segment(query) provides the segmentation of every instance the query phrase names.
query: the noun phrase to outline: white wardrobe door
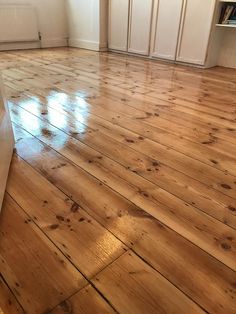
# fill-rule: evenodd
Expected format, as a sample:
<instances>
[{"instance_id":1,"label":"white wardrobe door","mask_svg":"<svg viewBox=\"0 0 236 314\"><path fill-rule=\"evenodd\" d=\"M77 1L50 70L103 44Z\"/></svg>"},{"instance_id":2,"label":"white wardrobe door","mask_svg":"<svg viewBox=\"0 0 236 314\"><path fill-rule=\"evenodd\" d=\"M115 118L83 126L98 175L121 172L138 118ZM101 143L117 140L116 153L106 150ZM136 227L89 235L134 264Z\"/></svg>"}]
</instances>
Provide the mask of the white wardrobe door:
<instances>
[{"instance_id":1,"label":"white wardrobe door","mask_svg":"<svg viewBox=\"0 0 236 314\"><path fill-rule=\"evenodd\" d=\"M144 55L148 55L149 53L150 33L151 29L152 9L153 0L131 0L130 11L130 26L129 39L129 43L128 52L136 53Z\"/></svg>"},{"instance_id":2,"label":"white wardrobe door","mask_svg":"<svg viewBox=\"0 0 236 314\"><path fill-rule=\"evenodd\" d=\"M186 4L185 9L182 27L178 50L177 59L179 61L202 65L205 63L208 45L214 11L215 4L215 0L186 0Z\"/></svg>"},{"instance_id":3,"label":"white wardrobe door","mask_svg":"<svg viewBox=\"0 0 236 314\"><path fill-rule=\"evenodd\" d=\"M152 55L157 57L171 60L175 60L179 33L181 19L181 15L183 6L183 0L159 0L156 10L157 10L156 21L156 27L154 31L155 36L154 41Z\"/></svg>"},{"instance_id":4,"label":"white wardrobe door","mask_svg":"<svg viewBox=\"0 0 236 314\"><path fill-rule=\"evenodd\" d=\"M108 45L110 49L125 51L127 51L128 31L129 9L129 0L110 0L109 3L109 41Z\"/></svg>"}]
</instances>

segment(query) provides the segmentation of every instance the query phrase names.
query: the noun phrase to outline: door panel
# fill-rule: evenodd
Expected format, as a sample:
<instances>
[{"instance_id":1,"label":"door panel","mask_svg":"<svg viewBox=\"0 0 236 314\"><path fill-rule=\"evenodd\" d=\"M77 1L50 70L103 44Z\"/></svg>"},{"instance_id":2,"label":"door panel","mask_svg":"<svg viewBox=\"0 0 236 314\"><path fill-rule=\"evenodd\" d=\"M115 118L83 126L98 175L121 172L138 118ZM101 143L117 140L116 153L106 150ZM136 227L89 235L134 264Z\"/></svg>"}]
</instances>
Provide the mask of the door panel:
<instances>
[{"instance_id":1,"label":"door panel","mask_svg":"<svg viewBox=\"0 0 236 314\"><path fill-rule=\"evenodd\" d=\"M183 6L183 0L159 0L156 10L157 10L156 22L156 26L154 32L154 42L152 56L171 60L175 60L178 40L179 31L180 27L182 10Z\"/></svg>"},{"instance_id":2,"label":"door panel","mask_svg":"<svg viewBox=\"0 0 236 314\"><path fill-rule=\"evenodd\" d=\"M14 140L13 135L10 119L9 112L6 106L6 102L4 98L3 90L2 81L0 81L0 210L1 208L2 202L4 195L8 172L12 156L14 144Z\"/></svg>"},{"instance_id":3,"label":"door panel","mask_svg":"<svg viewBox=\"0 0 236 314\"><path fill-rule=\"evenodd\" d=\"M149 53L150 34L151 28L152 12L153 0L131 0L130 7L130 20L129 43L128 52L136 53L144 55L148 55Z\"/></svg>"},{"instance_id":4,"label":"door panel","mask_svg":"<svg viewBox=\"0 0 236 314\"><path fill-rule=\"evenodd\" d=\"M178 61L186 62L195 64L204 65L206 57L213 16L214 12L215 4L215 0L184 0L186 1L179 44L177 58Z\"/></svg>"},{"instance_id":5,"label":"door panel","mask_svg":"<svg viewBox=\"0 0 236 314\"><path fill-rule=\"evenodd\" d=\"M129 0L110 0L109 3L109 43L108 45L110 49L118 50L123 51L127 51L128 31L129 8Z\"/></svg>"}]
</instances>

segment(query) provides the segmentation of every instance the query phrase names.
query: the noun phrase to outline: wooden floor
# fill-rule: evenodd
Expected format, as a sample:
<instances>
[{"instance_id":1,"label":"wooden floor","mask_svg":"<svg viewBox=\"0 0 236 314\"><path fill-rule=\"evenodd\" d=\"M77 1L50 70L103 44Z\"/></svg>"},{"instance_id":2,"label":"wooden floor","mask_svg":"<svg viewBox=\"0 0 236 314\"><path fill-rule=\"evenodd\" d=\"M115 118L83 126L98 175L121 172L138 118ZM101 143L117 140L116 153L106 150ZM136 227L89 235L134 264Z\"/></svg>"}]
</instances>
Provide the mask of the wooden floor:
<instances>
[{"instance_id":1,"label":"wooden floor","mask_svg":"<svg viewBox=\"0 0 236 314\"><path fill-rule=\"evenodd\" d=\"M1 247L0 307L4 313L100 313L128 313L133 314L148 313L221 313L225 314L236 313L236 70L219 68L204 70L181 66L111 53L99 53L83 50L62 48L58 49L6 52L0 53L0 69L3 73L16 140L16 146L0 221Z\"/></svg>"}]
</instances>

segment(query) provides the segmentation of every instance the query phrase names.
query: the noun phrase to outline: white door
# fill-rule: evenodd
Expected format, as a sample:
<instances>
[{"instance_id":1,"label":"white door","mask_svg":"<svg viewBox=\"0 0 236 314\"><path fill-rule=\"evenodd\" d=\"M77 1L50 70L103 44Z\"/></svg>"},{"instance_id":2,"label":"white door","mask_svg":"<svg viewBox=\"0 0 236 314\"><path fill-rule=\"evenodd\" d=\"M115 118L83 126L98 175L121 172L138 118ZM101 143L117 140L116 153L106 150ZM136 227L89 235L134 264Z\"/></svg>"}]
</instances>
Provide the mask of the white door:
<instances>
[{"instance_id":1,"label":"white door","mask_svg":"<svg viewBox=\"0 0 236 314\"><path fill-rule=\"evenodd\" d=\"M3 92L2 83L0 80L0 136L0 210L1 208L2 202L4 195L7 177L12 156L14 144L14 140L9 114L4 97Z\"/></svg>"},{"instance_id":2,"label":"white door","mask_svg":"<svg viewBox=\"0 0 236 314\"><path fill-rule=\"evenodd\" d=\"M123 51L127 51L128 33L129 8L129 0L110 0L109 3L109 44L108 42L109 49L111 49Z\"/></svg>"},{"instance_id":3,"label":"white door","mask_svg":"<svg viewBox=\"0 0 236 314\"><path fill-rule=\"evenodd\" d=\"M177 46L180 27L182 10L184 1L182 0L160 0L155 2L154 13L154 21L153 36L154 34L152 51L151 55L157 57L171 60L175 60L176 56Z\"/></svg>"},{"instance_id":4,"label":"white door","mask_svg":"<svg viewBox=\"0 0 236 314\"><path fill-rule=\"evenodd\" d=\"M153 0L130 0L130 20L129 39L128 52L135 53L145 55L149 55L149 51L150 37L151 28L152 12Z\"/></svg>"},{"instance_id":5,"label":"white door","mask_svg":"<svg viewBox=\"0 0 236 314\"><path fill-rule=\"evenodd\" d=\"M215 0L186 0L185 7L183 16L182 27L179 42L177 57L178 61L196 64L203 65L205 64L207 53L209 39L214 12L215 4Z\"/></svg>"}]
</instances>

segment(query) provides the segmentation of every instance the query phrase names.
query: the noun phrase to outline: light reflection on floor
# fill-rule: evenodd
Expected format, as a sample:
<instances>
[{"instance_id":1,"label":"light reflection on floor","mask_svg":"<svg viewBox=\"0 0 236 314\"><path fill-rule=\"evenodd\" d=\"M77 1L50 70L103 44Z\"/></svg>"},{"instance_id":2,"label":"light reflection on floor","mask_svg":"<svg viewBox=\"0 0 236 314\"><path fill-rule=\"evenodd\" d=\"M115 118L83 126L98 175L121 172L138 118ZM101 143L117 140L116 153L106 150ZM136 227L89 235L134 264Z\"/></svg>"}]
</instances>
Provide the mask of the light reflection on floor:
<instances>
[{"instance_id":1,"label":"light reflection on floor","mask_svg":"<svg viewBox=\"0 0 236 314\"><path fill-rule=\"evenodd\" d=\"M48 106L48 110L50 114L50 107L54 108L58 110L66 110L68 113L68 110L72 111L75 119L73 119L73 124L77 121L83 124L85 129L81 130L81 125L80 127L80 132L85 132L87 128L86 124L90 114L88 110L88 104L84 99L79 96L73 97L73 101L66 93L54 92L47 97ZM58 116L54 117L53 118L53 113L49 115L49 119L52 124L53 124L56 118L57 120L58 118L57 123L58 125L58 119L61 124L58 128L65 126L65 121L61 121L63 118L63 116L59 118ZM54 109L53 112L55 113Z\"/></svg>"}]
</instances>

